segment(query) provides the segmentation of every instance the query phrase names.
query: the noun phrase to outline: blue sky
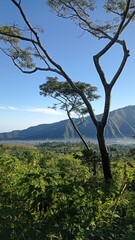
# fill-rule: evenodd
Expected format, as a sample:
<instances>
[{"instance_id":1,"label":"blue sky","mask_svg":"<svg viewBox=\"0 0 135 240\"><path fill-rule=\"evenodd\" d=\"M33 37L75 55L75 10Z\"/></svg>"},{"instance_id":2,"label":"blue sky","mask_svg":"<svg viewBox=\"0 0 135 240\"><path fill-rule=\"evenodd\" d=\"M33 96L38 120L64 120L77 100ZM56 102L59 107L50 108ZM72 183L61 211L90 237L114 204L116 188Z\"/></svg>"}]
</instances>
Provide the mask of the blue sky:
<instances>
[{"instance_id":1,"label":"blue sky","mask_svg":"<svg viewBox=\"0 0 135 240\"><path fill-rule=\"evenodd\" d=\"M81 30L71 21L58 18L46 5L44 0L28 0L30 1L23 0L25 9L27 13L29 21L34 25L39 25L45 29L45 33L41 36L42 42L53 59L60 64L72 79L76 81L85 81L93 85L98 87L98 93L102 97L92 103L96 114L102 113L104 98L103 89L93 63L92 56L98 52L104 46L105 42L97 40ZM10 59L1 52L0 53L0 71L1 75L0 100L0 132L10 131L18 129L22 129L44 123L50 123L59 121L67 118L66 113L59 110L55 111L47 108L52 105L53 103L51 98L45 98L39 94L39 85L45 82L47 76L56 76L56 74L45 72L40 72L30 75L21 73L13 64ZM135 87L135 32L134 24L131 24L121 38L126 38L128 48L130 51L130 56L124 70L112 92L111 110L135 104L135 99L134 95ZM120 61L122 52L120 48L116 46L103 58L101 62L109 83L109 81L115 72ZM23 26L21 20L17 11L10 0L4 0L0 5L0 22L3 24L8 24L18 22Z\"/></svg>"}]
</instances>

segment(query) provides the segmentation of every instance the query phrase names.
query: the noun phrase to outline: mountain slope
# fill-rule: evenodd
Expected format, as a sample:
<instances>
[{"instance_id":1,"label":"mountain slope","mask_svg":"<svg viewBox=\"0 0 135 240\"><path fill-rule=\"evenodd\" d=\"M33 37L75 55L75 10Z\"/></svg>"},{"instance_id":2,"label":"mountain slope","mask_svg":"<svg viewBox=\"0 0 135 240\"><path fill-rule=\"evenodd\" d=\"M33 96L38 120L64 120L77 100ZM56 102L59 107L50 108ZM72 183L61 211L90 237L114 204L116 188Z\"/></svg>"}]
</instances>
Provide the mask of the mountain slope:
<instances>
[{"instance_id":1,"label":"mountain slope","mask_svg":"<svg viewBox=\"0 0 135 240\"><path fill-rule=\"evenodd\" d=\"M10 132L0 133L0 140L52 140L68 138L74 138L78 137L78 136L72 127L69 120L64 120L62 121L50 124L43 124L25 129L23 130L17 130ZM105 132L105 136L108 138L117 138L132 137L135 133L135 104L134 106L130 106L115 110L111 112L110 113L108 121ZM96 130L90 118L91 117L87 117L82 125L79 126L79 129L82 134L83 135L88 138L95 138L96 136ZM100 119L102 115L97 115L98 119ZM73 120L77 123L77 119Z\"/></svg>"}]
</instances>

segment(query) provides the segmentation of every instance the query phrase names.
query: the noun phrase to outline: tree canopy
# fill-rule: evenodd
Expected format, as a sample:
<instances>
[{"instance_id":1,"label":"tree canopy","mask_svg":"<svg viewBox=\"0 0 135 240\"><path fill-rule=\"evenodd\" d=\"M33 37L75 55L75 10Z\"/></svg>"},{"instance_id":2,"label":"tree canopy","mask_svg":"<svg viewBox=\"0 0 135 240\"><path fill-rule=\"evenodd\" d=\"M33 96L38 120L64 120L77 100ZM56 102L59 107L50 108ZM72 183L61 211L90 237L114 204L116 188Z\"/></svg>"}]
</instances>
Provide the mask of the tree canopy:
<instances>
[{"instance_id":1,"label":"tree canopy","mask_svg":"<svg viewBox=\"0 0 135 240\"><path fill-rule=\"evenodd\" d=\"M57 77L48 77L46 83L40 85L40 94L44 96L44 97L49 96L50 96L57 101L53 106L52 108L54 109L59 108L65 111L66 111L68 117L73 127L84 144L84 145L88 151L89 149L88 145L86 142L84 138L78 128L78 126L84 122L84 116L89 113L82 99L78 93L72 88L68 82L59 81ZM92 101L99 98L99 96L95 93L97 90L97 88L87 83L81 82L76 82L75 84L79 90L83 91L86 95L88 100ZM79 118L79 123L78 121L77 126L72 118L71 113L75 113L78 118Z\"/></svg>"},{"instance_id":2,"label":"tree canopy","mask_svg":"<svg viewBox=\"0 0 135 240\"><path fill-rule=\"evenodd\" d=\"M53 107L54 108L56 108L57 105L60 105L60 108L66 110L70 111L74 111L77 115L78 113L81 115L85 114L88 112L85 105L80 96L71 86L68 82L59 81L57 77L48 77L46 82L44 84L40 85L40 94L44 96L44 97L49 96L50 96L59 102L57 103L55 103ZM88 100L91 101L92 101L99 98L99 96L95 93L97 90L98 89L90 84L83 82L76 82L73 84L75 84L77 88L85 93Z\"/></svg>"}]
</instances>

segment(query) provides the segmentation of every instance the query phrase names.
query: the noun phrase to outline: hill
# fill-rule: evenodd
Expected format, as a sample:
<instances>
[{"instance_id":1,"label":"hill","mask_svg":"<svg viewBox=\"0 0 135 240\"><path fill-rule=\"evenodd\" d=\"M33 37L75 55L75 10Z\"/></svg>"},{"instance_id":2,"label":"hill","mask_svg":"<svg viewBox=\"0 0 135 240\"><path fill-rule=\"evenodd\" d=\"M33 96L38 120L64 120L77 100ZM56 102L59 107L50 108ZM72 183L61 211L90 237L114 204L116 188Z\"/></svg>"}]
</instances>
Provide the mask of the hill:
<instances>
[{"instance_id":1,"label":"hill","mask_svg":"<svg viewBox=\"0 0 135 240\"><path fill-rule=\"evenodd\" d=\"M58 140L68 138L76 138L78 137L76 133L72 127L69 120L62 120L64 121L57 122L50 124L43 124L36 126L30 127L26 129L22 130L17 130L10 132L8 132L0 133L0 140ZM111 112L110 113L108 121L106 128L105 134L107 138L119 138L132 137L135 133L135 105L133 106L129 106L115 110ZM84 136L88 138L95 138L96 136L96 130L90 118L91 117L87 117L86 116L85 121L81 126L80 124L79 129L83 135ZM100 119L102 115L97 115L98 119ZM77 119L73 120L77 123Z\"/></svg>"}]
</instances>

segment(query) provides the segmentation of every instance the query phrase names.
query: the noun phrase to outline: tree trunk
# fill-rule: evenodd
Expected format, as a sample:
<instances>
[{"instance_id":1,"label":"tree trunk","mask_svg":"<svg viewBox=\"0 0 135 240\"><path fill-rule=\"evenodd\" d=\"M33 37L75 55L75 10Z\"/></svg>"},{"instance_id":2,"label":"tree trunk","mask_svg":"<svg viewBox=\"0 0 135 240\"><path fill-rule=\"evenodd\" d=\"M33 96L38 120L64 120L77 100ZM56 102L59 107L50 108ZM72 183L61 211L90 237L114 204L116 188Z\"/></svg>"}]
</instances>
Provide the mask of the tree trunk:
<instances>
[{"instance_id":1,"label":"tree trunk","mask_svg":"<svg viewBox=\"0 0 135 240\"><path fill-rule=\"evenodd\" d=\"M104 130L104 126L103 128L100 124L97 128L97 136L99 147L100 152L101 154L103 169L104 176L105 180L107 180L112 179L111 168L110 163L110 159L109 154L105 143Z\"/></svg>"},{"instance_id":2,"label":"tree trunk","mask_svg":"<svg viewBox=\"0 0 135 240\"><path fill-rule=\"evenodd\" d=\"M68 116L73 127L77 133L84 145L89 152L89 147L87 143L78 129L70 115L69 111L67 111Z\"/></svg>"}]
</instances>

